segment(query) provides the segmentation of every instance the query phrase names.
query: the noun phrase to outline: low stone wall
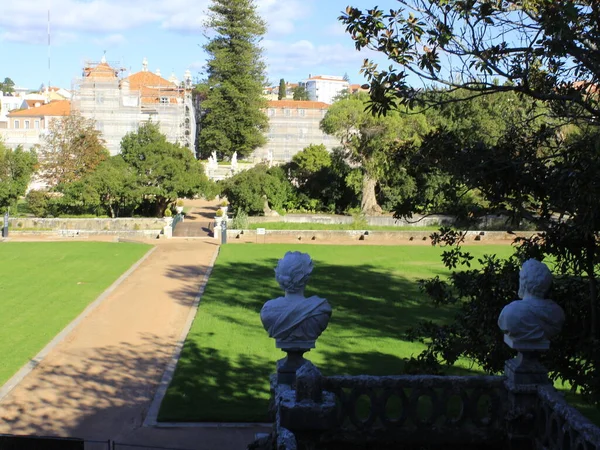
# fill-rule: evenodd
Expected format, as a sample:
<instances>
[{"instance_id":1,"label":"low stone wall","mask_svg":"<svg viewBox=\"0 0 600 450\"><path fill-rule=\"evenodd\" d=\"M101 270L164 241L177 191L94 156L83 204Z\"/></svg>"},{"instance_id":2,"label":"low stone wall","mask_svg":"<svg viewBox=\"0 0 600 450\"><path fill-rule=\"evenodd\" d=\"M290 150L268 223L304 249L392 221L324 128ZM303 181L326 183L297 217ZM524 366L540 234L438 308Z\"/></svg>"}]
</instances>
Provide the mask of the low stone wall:
<instances>
[{"instance_id":1,"label":"low stone wall","mask_svg":"<svg viewBox=\"0 0 600 450\"><path fill-rule=\"evenodd\" d=\"M431 231L384 231L350 230L266 230L266 234L260 236L256 230L236 230L228 229L227 234L228 243L247 243L251 242L262 243L285 243L293 241L299 242L322 243L334 242L339 243L354 243L358 241L376 244L386 243L391 244L404 244L413 242L430 241ZM533 233L519 233L515 234L499 231L468 231L465 240L467 242L503 241L510 243L518 236L528 236Z\"/></svg>"},{"instance_id":2,"label":"low stone wall","mask_svg":"<svg viewBox=\"0 0 600 450\"><path fill-rule=\"evenodd\" d=\"M344 215L320 214L287 214L283 216L261 216L248 218L249 223L270 223L274 222L297 223L347 224L351 224L354 220L353 217ZM367 225L374 226L425 226L450 225L454 223L455 219L451 216L440 215L422 216L416 216L410 221L396 219L391 216L366 216Z\"/></svg>"},{"instance_id":3,"label":"low stone wall","mask_svg":"<svg viewBox=\"0 0 600 450\"><path fill-rule=\"evenodd\" d=\"M167 224L163 218L73 218L19 218L9 218L9 227L10 231L18 231L22 229L34 232L37 228L41 231L58 230L75 230L98 231L127 231L160 230Z\"/></svg>"}]
</instances>

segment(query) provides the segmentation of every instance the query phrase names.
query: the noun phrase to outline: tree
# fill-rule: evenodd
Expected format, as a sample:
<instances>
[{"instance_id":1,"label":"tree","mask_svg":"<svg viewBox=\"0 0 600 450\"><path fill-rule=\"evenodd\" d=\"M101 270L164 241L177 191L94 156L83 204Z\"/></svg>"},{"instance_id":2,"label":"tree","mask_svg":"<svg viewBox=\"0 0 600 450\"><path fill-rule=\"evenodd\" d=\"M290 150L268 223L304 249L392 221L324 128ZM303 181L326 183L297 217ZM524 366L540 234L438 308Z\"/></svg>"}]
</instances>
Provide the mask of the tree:
<instances>
[{"instance_id":1,"label":"tree","mask_svg":"<svg viewBox=\"0 0 600 450\"><path fill-rule=\"evenodd\" d=\"M282 78L281 77L278 92L278 100L281 100L286 97L286 91L287 87L284 79Z\"/></svg>"},{"instance_id":2,"label":"tree","mask_svg":"<svg viewBox=\"0 0 600 450\"><path fill-rule=\"evenodd\" d=\"M371 105L378 112L385 112L397 104L425 100L419 96L419 90L408 84L409 74L415 75L424 81L452 89L465 89L471 98L498 92L514 91L545 102L560 116L592 121L600 115L599 97L595 94L600 78L600 57L598 50L600 39L600 10L594 0L537 0L492 2L480 0L471 1L451 0L441 2L436 0L399 0L400 8L384 11L376 7L365 12L349 6L341 19L355 42L357 49L368 47L384 54L400 66L381 71L372 61L366 60L362 70L370 81ZM500 84L495 81L498 77L507 82Z\"/></svg>"},{"instance_id":3,"label":"tree","mask_svg":"<svg viewBox=\"0 0 600 450\"><path fill-rule=\"evenodd\" d=\"M223 181L222 188L222 194L225 195L230 202L235 213L242 211L248 214L254 214L258 215L263 214L266 203L273 209L283 209L284 205L290 196L292 189L291 183L287 179L285 173L281 167L275 167L269 168L264 164L259 164L251 169L243 171L230 178Z\"/></svg>"},{"instance_id":4,"label":"tree","mask_svg":"<svg viewBox=\"0 0 600 450\"><path fill-rule=\"evenodd\" d=\"M308 92L304 86L300 86L300 85L293 88L293 100L298 101L309 101Z\"/></svg>"},{"instance_id":5,"label":"tree","mask_svg":"<svg viewBox=\"0 0 600 450\"><path fill-rule=\"evenodd\" d=\"M362 188L361 211L365 214L376 214L382 211L377 201L376 189L392 150L401 142L412 141L419 141L428 129L424 115L402 115L395 111L384 117L376 117L364 109L368 98L365 94L358 94L349 96L333 104L328 110L321 122L321 128L325 133L336 136L340 140L346 156L351 163L359 165L363 173Z\"/></svg>"},{"instance_id":6,"label":"tree","mask_svg":"<svg viewBox=\"0 0 600 450\"><path fill-rule=\"evenodd\" d=\"M7 77L5 77L4 81L0 83L0 93L11 94L14 92L14 86L15 84L11 78Z\"/></svg>"},{"instance_id":7,"label":"tree","mask_svg":"<svg viewBox=\"0 0 600 450\"><path fill-rule=\"evenodd\" d=\"M99 203L110 217L115 217L124 216L123 212L132 216L135 208L141 204L143 196L136 180L136 175L131 166L127 164L121 155L116 155L100 164L95 172L88 177L87 182L96 192L99 199Z\"/></svg>"},{"instance_id":8,"label":"tree","mask_svg":"<svg viewBox=\"0 0 600 450\"><path fill-rule=\"evenodd\" d=\"M473 220L485 214L498 213L505 215L514 227L528 220L539 232L531 238L519 240L515 260L500 262L488 259L481 270L456 272L449 283L427 284L426 289L438 300L460 301L463 308L451 327L441 330L433 325L424 337L442 336L430 342L429 355L451 362L461 355L471 357L491 371L497 370L499 363L490 347L483 349L476 344L477 338L467 333L470 318L478 317L480 329L491 329L498 312L484 297L507 286L513 293L519 262L529 257L551 258L557 279L553 297L566 309L570 320L561 339L553 343L548 357L553 363L553 376L562 378L591 396L597 404L600 400L600 318L597 274L600 268L600 248L598 244L600 188L596 180L600 164L598 141L600 137L598 84L600 80L600 9L595 1L470 1L400 0L401 9L384 12L377 8L364 12L350 7L342 18L358 48L370 47L385 54L401 67L380 71L368 60L363 68L370 82L371 111L386 114L402 103L441 106L504 92L513 92L544 104L543 112L553 120L542 124L529 120L502 131L500 137L489 142L468 140L468 129L440 130L424 141L421 154L427 164L438 164L455 182L480 193L484 201L477 211L470 211L467 218ZM443 255L448 267L455 268L469 257L456 246L463 237L452 230L442 230L433 241L452 245ZM409 85L408 73L415 74L426 82L446 87L448 96L433 96ZM456 99L452 94L459 89L468 94ZM485 294L481 288L484 282L494 287ZM498 333L491 338L500 343L502 336ZM410 215L408 208L397 215Z\"/></svg>"},{"instance_id":9,"label":"tree","mask_svg":"<svg viewBox=\"0 0 600 450\"><path fill-rule=\"evenodd\" d=\"M37 158L34 151L25 151L20 147L14 150L8 149L0 140L0 211L4 211L8 207L16 205L17 199L24 194L37 165Z\"/></svg>"},{"instance_id":10,"label":"tree","mask_svg":"<svg viewBox=\"0 0 600 450\"><path fill-rule=\"evenodd\" d=\"M268 118L265 113L266 101L262 94L263 87L266 83L265 65L262 59L262 51L258 44L266 29L265 23L257 14L253 0L214 0L209 8L210 16L207 24L215 36L203 47L209 55L207 66L208 73L206 98L201 105L199 144L199 158L206 158L215 150L220 158L229 157L236 151L240 157L248 156L257 148L265 144L266 140L264 133L268 128Z\"/></svg>"},{"instance_id":11,"label":"tree","mask_svg":"<svg viewBox=\"0 0 600 450\"><path fill-rule=\"evenodd\" d=\"M41 177L50 187L79 180L88 174L93 172L98 165L110 156L104 145L104 141L101 137L101 133L96 130L94 120L86 118L77 113L71 113L71 115L51 120L48 128L48 132L43 138L42 143L39 147L39 151L41 166Z\"/></svg>"},{"instance_id":12,"label":"tree","mask_svg":"<svg viewBox=\"0 0 600 450\"><path fill-rule=\"evenodd\" d=\"M200 161L196 160L190 150L167 141L165 135L161 134L157 124L150 122L146 122L135 132L128 133L121 141L121 156L123 160L130 168L135 178L135 186L127 189L135 189L139 197L151 201L156 216L161 217L169 204L179 197L190 196L204 193L209 190L209 182ZM115 194L108 186L103 191L112 198ZM124 169L117 166L112 168L122 173Z\"/></svg>"}]
</instances>

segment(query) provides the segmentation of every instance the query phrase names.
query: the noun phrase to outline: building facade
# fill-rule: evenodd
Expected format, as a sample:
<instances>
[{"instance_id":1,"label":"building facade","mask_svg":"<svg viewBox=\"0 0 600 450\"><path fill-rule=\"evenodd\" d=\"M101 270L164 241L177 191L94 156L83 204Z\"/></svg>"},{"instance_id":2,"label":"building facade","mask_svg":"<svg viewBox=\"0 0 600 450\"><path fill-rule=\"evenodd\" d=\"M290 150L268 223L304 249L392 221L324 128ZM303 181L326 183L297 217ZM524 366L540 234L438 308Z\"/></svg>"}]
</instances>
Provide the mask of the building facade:
<instances>
[{"instance_id":1,"label":"building facade","mask_svg":"<svg viewBox=\"0 0 600 450\"><path fill-rule=\"evenodd\" d=\"M329 151L339 145L339 141L334 137L327 135L320 130L320 122L327 112L329 105L325 103L312 101L274 100L268 102L267 114L269 119L269 130L267 136L267 145L255 151L253 155L255 160L267 160L275 162L289 162L295 154L312 144L324 144Z\"/></svg>"},{"instance_id":2,"label":"building facade","mask_svg":"<svg viewBox=\"0 0 600 450\"><path fill-rule=\"evenodd\" d=\"M170 81L161 77L159 73L150 73L145 59L141 71L126 77L121 76L125 70L112 67L104 58L98 63L87 63L80 78L74 82L72 104L73 110L79 111L83 116L94 120L97 128L101 133L111 154L120 153L120 141L127 133L136 131L141 123L150 121L158 123L161 131L170 142L177 142L193 151L195 138L195 122L191 91L191 74L187 71L184 83L178 84L175 77Z\"/></svg>"},{"instance_id":3,"label":"building facade","mask_svg":"<svg viewBox=\"0 0 600 450\"><path fill-rule=\"evenodd\" d=\"M0 131L0 135L6 145L10 148L14 148L21 146L28 149L42 143L42 138L46 132L51 121L69 115L71 110L71 106L69 100L56 100L45 104L38 101L30 107L20 109L12 111L7 114L8 128Z\"/></svg>"},{"instance_id":4,"label":"building facade","mask_svg":"<svg viewBox=\"0 0 600 450\"><path fill-rule=\"evenodd\" d=\"M336 96L337 96L344 91L349 91L350 85L343 77L337 76L320 75L316 76L309 76L309 78L302 83L307 91L309 100L314 101L332 104Z\"/></svg>"}]
</instances>

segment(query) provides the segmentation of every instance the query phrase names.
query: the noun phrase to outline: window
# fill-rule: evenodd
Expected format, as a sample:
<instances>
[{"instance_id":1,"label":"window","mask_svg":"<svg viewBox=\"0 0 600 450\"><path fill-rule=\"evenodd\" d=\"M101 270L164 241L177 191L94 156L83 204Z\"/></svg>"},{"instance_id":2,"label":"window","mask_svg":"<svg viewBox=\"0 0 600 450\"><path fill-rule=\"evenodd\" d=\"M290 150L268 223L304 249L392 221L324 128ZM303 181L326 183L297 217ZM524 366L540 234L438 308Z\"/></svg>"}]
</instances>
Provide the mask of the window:
<instances>
[{"instance_id":1,"label":"window","mask_svg":"<svg viewBox=\"0 0 600 450\"><path fill-rule=\"evenodd\" d=\"M289 108L285 108L284 111L284 116L289 117L291 116L291 110Z\"/></svg>"},{"instance_id":2,"label":"window","mask_svg":"<svg viewBox=\"0 0 600 450\"><path fill-rule=\"evenodd\" d=\"M24 123L24 128L26 129L30 129L30 120L25 120Z\"/></svg>"},{"instance_id":3,"label":"window","mask_svg":"<svg viewBox=\"0 0 600 450\"><path fill-rule=\"evenodd\" d=\"M308 134L308 129L306 128L300 128L299 130L298 139L300 140L305 140Z\"/></svg>"},{"instance_id":4,"label":"window","mask_svg":"<svg viewBox=\"0 0 600 450\"><path fill-rule=\"evenodd\" d=\"M270 117L274 117L275 115L275 109L271 108L269 108L268 111L268 116Z\"/></svg>"},{"instance_id":5,"label":"window","mask_svg":"<svg viewBox=\"0 0 600 450\"><path fill-rule=\"evenodd\" d=\"M103 132L104 130L104 125L102 121L96 121L96 130L100 132Z\"/></svg>"},{"instance_id":6,"label":"window","mask_svg":"<svg viewBox=\"0 0 600 450\"><path fill-rule=\"evenodd\" d=\"M20 128L20 124L19 120L14 120L14 127L15 129L19 129Z\"/></svg>"},{"instance_id":7,"label":"window","mask_svg":"<svg viewBox=\"0 0 600 450\"><path fill-rule=\"evenodd\" d=\"M36 129L40 129L40 120L35 120L34 123L34 128Z\"/></svg>"},{"instance_id":8,"label":"window","mask_svg":"<svg viewBox=\"0 0 600 450\"><path fill-rule=\"evenodd\" d=\"M104 94L101 92L96 92L95 98L96 104L103 104L104 102Z\"/></svg>"},{"instance_id":9,"label":"window","mask_svg":"<svg viewBox=\"0 0 600 450\"><path fill-rule=\"evenodd\" d=\"M305 115L305 109L298 109L298 114L300 117L304 117Z\"/></svg>"},{"instance_id":10,"label":"window","mask_svg":"<svg viewBox=\"0 0 600 450\"><path fill-rule=\"evenodd\" d=\"M160 99L160 103L163 104L169 104L169 98L167 97L161 97Z\"/></svg>"}]
</instances>

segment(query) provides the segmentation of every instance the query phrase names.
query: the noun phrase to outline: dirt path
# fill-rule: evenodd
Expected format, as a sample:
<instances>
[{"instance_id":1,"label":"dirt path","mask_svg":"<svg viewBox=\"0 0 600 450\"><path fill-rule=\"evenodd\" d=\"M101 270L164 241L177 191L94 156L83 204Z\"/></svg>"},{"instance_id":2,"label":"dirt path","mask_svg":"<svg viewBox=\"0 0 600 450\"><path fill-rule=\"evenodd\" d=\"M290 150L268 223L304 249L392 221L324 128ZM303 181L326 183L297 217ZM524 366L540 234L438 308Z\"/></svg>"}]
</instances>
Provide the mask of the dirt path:
<instances>
[{"instance_id":1,"label":"dirt path","mask_svg":"<svg viewBox=\"0 0 600 450\"><path fill-rule=\"evenodd\" d=\"M243 449L252 439L255 432L265 430L256 428L212 429L200 428L167 429L143 428L142 422L183 327L205 272L218 246L211 240L178 240L156 241L157 250L97 308L76 327L0 404L0 433L66 436L149 445L202 449ZM203 210L207 205L196 205Z\"/></svg>"}]
</instances>

